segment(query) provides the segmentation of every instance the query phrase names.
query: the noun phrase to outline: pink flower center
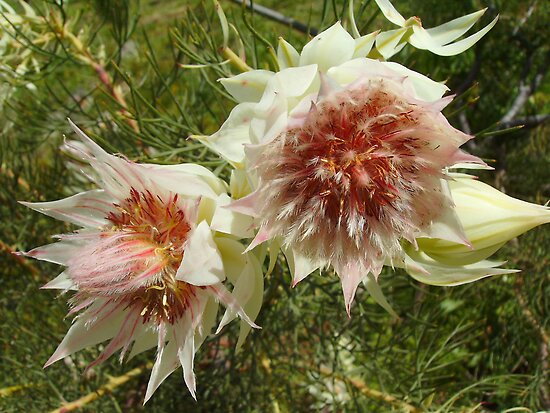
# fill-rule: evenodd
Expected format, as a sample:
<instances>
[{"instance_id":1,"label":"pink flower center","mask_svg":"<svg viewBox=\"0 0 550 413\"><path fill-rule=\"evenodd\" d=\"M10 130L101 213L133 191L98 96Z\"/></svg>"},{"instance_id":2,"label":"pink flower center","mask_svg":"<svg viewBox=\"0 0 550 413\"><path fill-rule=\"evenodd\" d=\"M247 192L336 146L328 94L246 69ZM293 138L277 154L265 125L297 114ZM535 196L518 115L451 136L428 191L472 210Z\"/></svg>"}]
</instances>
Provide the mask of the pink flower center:
<instances>
[{"instance_id":1,"label":"pink flower center","mask_svg":"<svg viewBox=\"0 0 550 413\"><path fill-rule=\"evenodd\" d=\"M82 302L96 296L107 297L138 309L145 323L150 320L173 323L189 308L198 288L174 278L183 258L185 242L191 229L184 212L179 206L177 193L163 198L148 191L140 192L132 188L129 197L119 204L114 204L118 212L111 212L106 218L112 223L111 227L99 233L97 237L84 248L81 255L74 258L69 264L70 275L79 288L79 292L75 297L75 302Z\"/></svg>"},{"instance_id":2,"label":"pink flower center","mask_svg":"<svg viewBox=\"0 0 550 413\"><path fill-rule=\"evenodd\" d=\"M367 269L376 271L388 257L394 256L400 249L400 239L414 240L415 233L425 228L437 217L448 202L441 192L442 169L451 163L451 155L456 152L456 144L441 133L441 122L426 108L407 102L390 89L382 79L355 89L341 91L325 98L313 106L302 126L286 131L268 144L256 165L261 181L259 191L261 214L272 233L283 236L285 242L309 256L328 262L336 260L360 261Z\"/></svg>"}]
</instances>

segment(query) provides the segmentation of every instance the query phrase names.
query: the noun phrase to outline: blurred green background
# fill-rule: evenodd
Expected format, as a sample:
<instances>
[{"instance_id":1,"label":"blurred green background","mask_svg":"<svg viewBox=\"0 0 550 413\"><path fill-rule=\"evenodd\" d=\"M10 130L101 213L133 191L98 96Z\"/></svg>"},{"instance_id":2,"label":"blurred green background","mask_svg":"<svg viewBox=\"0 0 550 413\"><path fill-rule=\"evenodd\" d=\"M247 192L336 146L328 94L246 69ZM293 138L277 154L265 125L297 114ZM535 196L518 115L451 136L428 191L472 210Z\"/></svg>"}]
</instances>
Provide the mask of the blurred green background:
<instances>
[{"instance_id":1,"label":"blurred green background","mask_svg":"<svg viewBox=\"0 0 550 413\"><path fill-rule=\"evenodd\" d=\"M550 409L549 364L550 228L541 227L507 244L496 256L523 272L457 287L441 288L422 285L401 272L384 272L380 283L401 320L394 320L360 288L349 319L346 315L338 279L329 272L309 277L293 290L282 258L266 283L264 306L257 321L264 328L251 334L240 353L234 351L238 323L231 324L220 336L209 339L197 354L198 403L193 400L184 385L180 369L169 377L146 406L142 405L154 349L122 365L115 358L83 375L84 367L100 354L101 346L84 350L44 370L42 366L70 327L65 296L39 288L61 271L58 266L28 260L11 253L51 242L50 236L73 228L22 207L17 200L40 201L59 199L88 187L58 150L64 135L72 136L65 118L70 117L108 151L123 154L132 160L159 163L199 162L227 179L229 165L187 138L190 134L215 132L234 105L215 80L233 73L218 52L223 38L211 0L30 1L35 17L18 2L9 2L22 19L14 19L3 5L0 48L0 312L0 412L49 412L78 399L81 412L185 411L210 412L357 412L464 412L541 411ZM459 56L444 58L408 47L392 59L448 84L457 97L445 113L453 125L478 137L466 148L494 166L496 171L482 175L482 179L515 197L542 204L550 198L550 84L549 3L535 0L393 1L405 18L417 14L427 28L488 6L478 29L500 13L499 23L477 45ZM310 38L307 34L243 9L230 0L220 2L234 28L230 47L245 50L248 65L269 69L268 43L274 45L280 35L300 48ZM322 29L345 17L348 4L341 0L264 0L257 2L314 29ZM355 3L356 20L362 33L393 26L382 18L373 0ZM184 65L205 64L202 70ZM233 33L241 33L242 46Z\"/></svg>"}]
</instances>

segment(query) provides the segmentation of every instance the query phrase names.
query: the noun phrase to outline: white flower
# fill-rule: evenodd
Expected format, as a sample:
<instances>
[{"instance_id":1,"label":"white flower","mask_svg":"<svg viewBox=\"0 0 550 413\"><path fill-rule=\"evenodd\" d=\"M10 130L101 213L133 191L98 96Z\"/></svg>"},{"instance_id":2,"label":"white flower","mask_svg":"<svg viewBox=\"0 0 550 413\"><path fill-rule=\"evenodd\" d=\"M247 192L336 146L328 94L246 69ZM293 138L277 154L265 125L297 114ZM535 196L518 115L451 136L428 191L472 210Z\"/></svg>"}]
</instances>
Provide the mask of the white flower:
<instances>
[{"instance_id":1,"label":"white flower","mask_svg":"<svg viewBox=\"0 0 550 413\"><path fill-rule=\"evenodd\" d=\"M471 47L485 35L497 22L498 16L482 29L466 38L456 41L460 37L466 33L481 17L487 9L481 10L453 20L433 28L423 29L420 19L416 16L406 19L396 10L389 0L375 0L378 6L386 18L401 28L379 33L376 38L376 49L384 59L388 59L399 51L408 43L417 48L428 50L437 55L448 56L460 54Z\"/></svg>"},{"instance_id":2,"label":"white flower","mask_svg":"<svg viewBox=\"0 0 550 413\"><path fill-rule=\"evenodd\" d=\"M226 185L204 167L192 164L165 166L135 163L106 153L71 122L81 141L67 141L66 148L90 165L91 178L100 188L81 193L59 201L22 204L48 215L74 224L82 228L73 233L60 235L57 242L32 250L24 255L66 266L65 271L44 287L77 291L70 301L72 308L69 314L80 313L57 349L48 361L47 366L84 348L111 339L99 357L88 368L102 362L121 348L121 359L130 351L130 357L152 347L157 346L157 356L148 385L145 402L162 382L181 363L185 382L194 398L196 389L193 367L194 354L209 333L216 319L218 300L228 308L217 331L238 314L248 326L241 329L240 346L260 309L263 288L263 280L259 262L252 253L243 254L245 249L232 235L246 235L246 228L240 228L236 223L249 227L251 220L218 206L227 204ZM235 287L231 294L223 284L226 276Z\"/></svg>"},{"instance_id":3,"label":"white flower","mask_svg":"<svg viewBox=\"0 0 550 413\"><path fill-rule=\"evenodd\" d=\"M442 238L452 242L470 245L454 212L445 169L457 163L483 164L480 160L461 151L459 147L471 137L453 128L440 112L453 98L441 98L448 88L398 64L356 57L356 41L337 23L307 44L301 54L287 53L289 63L299 67L289 67L278 72L252 71L221 81L224 86L239 102L218 132L200 140L237 167L248 171L248 183L255 192L231 205L233 210L255 216L260 229L249 249L268 240L280 244L290 262L295 284L317 268L332 266L341 279L348 313L358 284L364 280L375 298L385 307L389 306L369 276L377 277L383 265L402 262L406 255L402 245L415 244L418 237Z\"/></svg>"}]
</instances>

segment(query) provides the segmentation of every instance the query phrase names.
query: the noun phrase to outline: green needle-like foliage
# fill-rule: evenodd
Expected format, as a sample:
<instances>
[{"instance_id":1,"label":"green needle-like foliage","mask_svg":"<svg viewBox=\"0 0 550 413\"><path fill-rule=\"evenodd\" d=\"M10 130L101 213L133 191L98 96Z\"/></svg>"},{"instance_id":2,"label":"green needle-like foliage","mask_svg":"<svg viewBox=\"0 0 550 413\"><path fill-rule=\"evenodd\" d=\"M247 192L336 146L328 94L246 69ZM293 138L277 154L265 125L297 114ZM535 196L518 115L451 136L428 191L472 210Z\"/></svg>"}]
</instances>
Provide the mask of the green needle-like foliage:
<instances>
[{"instance_id":1,"label":"green needle-like foliage","mask_svg":"<svg viewBox=\"0 0 550 413\"><path fill-rule=\"evenodd\" d=\"M21 24L2 22L0 35L8 44L0 70L0 312L0 412L50 412L88 395L93 397L78 402L82 412L184 411L209 412L392 412L534 412L549 409L550 231L545 226L509 243L498 255L522 273L487 279L463 286L443 288L422 285L401 272L384 271L379 282L400 318L391 317L360 288L349 319L346 314L338 278L329 271L314 274L292 289L287 264L281 255L266 282L263 307L256 322L264 328L251 333L240 352L235 351L239 323L230 324L219 336L209 338L197 354L195 369L198 384L197 403L192 399L181 380L181 369L168 378L147 405L142 406L154 349L120 365L116 357L82 375L85 367L98 356L103 346L86 349L46 369L41 369L70 326L65 295L39 288L61 271L58 266L29 260L13 254L50 242L50 235L72 231L71 227L20 206L17 201L42 201L58 199L90 187L76 176L77 164L57 150L64 138L73 136L66 120L68 116L105 149L136 161L164 164L197 162L227 180L231 171L227 163L188 136L215 132L235 104L216 79L238 73L221 52L223 36L214 3L206 0L29 1L37 15ZM420 15L427 28L486 6L490 16L500 12L500 23L470 51L447 59L408 47L396 59L446 84L459 95L445 112L456 127L478 136L466 149L492 162L497 174L480 176L513 196L543 205L550 196L550 89L549 4L538 1L395 1L397 7L405 16ZM230 24L229 46L253 68L277 69L270 51L280 35L296 45L305 44L309 36L228 0L221 3ZM348 3L342 0L256 1L315 30L324 29L340 18L346 25ZM372 0L355 1L355 18L362 33L388 26ZM534 85L518 113L505 121L522 89ZM95 394L98 389L135 368L141 369L128 380ZM8 2L22 17L26 12L21 2Z\"/></svg>"}]
</instances>

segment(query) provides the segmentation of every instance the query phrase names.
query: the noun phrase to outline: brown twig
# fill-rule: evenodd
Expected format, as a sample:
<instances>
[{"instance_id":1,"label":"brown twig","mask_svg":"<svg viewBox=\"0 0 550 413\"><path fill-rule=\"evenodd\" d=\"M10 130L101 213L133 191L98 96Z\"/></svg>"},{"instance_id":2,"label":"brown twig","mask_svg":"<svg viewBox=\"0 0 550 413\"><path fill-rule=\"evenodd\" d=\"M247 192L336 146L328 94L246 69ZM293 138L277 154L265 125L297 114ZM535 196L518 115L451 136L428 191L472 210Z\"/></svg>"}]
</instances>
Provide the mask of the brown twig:
<instances>
[{"instance_id":1,"label":"brown twig","mask_svg":"<svg viewBox=\"0 0 550 413\"><path fill-rule=\"evenodd\" d=\"M282 24L289 26L298 31L304 33L314 36L318 34L318 30L292 18L286 16L281 13L274 10L258 4L245 0L232 0L235 4L243 5L254 12L269 19Z\"/></svg>"},{"instance_id":2,"label":"brown twig","mask_svg":"<svg viewBox=\"0 0 550 413\"><path fill-rule=\"evenodd\" d=\"M364 395L373 400L380 401L398 408L404 412L411 413L420 413L425 410L414 406L394 396L371 388L366 385L363 380L353 377L348 377L334 372L324 366L320 366L320 373L323 375L336 378L338 380L352 384L355 387Z\"/></svg>"},{"instance_id":3,"label":"brown twig","mask_svg":"<svg viewBox=\"0 0 550 413\"><path fill-rule=\"evenodd\" d=\"M95 391L84 396L74 401L65 404L59 408L52 411L49 413L64 413L78 409L94 401L107 394L111 393L116 389L130 380L141 375L144 371L148 370L152 367L152 363L147 363L146 365L136 368L123 375L109 378L108 382Z\"/></svg>"}]
</instances>

